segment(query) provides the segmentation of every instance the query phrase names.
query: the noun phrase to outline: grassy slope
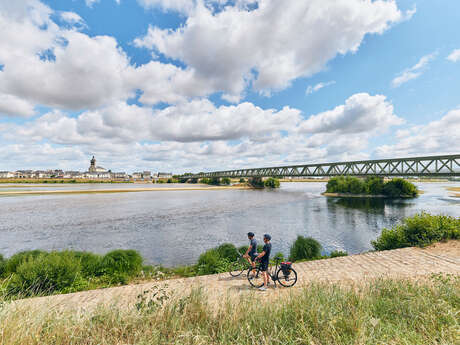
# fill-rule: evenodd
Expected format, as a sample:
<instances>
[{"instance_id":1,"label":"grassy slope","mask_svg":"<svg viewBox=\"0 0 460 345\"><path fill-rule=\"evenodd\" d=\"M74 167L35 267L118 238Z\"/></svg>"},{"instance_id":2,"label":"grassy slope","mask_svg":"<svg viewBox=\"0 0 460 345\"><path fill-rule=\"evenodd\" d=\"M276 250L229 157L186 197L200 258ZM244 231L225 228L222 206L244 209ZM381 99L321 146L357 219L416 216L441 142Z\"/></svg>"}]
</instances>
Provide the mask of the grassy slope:
<instances>
[{"instance_id":1,"label":"grassy slope","mask_svg":"<svg viewBox=\"0 0 460 345\"><path fill-rule=\"evenodd\" d=\"M199 291L194 291L186 297L179 299L171 299L160 290L158 296L162 297L162 302L152 300L149 294L139 298L137 308L102 307L93 313L80 315L52 310L16 309L10 306L0 304L0 344L36 344L429 344L454 344L458 338L460 299L460 278L437 276L428 281L419 282L388 280L378 280L366 285L353 288L327 284L314 284L304 288L290 291L270 303L256 303L247 295L241 296L237 303L223 302L218 311L207 304L207 298Z\"/></svg>"}]
</instances>

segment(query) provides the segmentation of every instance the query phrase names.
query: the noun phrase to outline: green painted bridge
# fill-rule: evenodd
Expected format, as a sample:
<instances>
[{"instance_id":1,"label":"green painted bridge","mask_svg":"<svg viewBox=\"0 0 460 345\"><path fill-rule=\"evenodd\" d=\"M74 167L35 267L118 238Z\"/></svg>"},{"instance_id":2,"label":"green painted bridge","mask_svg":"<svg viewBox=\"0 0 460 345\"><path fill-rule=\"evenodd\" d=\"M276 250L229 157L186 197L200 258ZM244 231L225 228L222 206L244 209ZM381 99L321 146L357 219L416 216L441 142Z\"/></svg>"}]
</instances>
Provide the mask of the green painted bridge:
<instances>
[{"instance_id":1,"label":"green painted bridge","mask_svg":"<svg viewBox=\"0 0 460 345\"><path fill-rule=\"evenodd\" d=\"M232 178L249 177L318 177L341 176L390 176L429 177L445 177L460 176L460 154L452 155L433 156L389 159L326 163L273 167L243 169L209 172L205 172L189 175L182 175L181 178L193 178L228 177Z\"/></svg>"}]
</instances>

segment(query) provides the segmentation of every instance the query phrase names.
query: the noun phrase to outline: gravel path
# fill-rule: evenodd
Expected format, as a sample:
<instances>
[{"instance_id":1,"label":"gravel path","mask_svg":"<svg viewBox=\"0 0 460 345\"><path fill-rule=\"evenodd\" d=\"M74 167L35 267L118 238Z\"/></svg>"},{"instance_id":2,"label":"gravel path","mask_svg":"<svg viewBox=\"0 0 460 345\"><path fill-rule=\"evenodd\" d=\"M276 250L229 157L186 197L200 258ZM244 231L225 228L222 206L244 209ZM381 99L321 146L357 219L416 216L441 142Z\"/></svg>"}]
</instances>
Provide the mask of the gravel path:
<instances>
[{"instance_id":1,"label":"gravel path","mask_svg":"<svg viewBox=\"0 0 460 345\"><path fill-rule=\"evenodd\" d=\"M447 243L440 243L424 249L418 248L406 248L387 251L374 252L322 260L298 263L293 265L298 274L299 279L294 289L305 285L311 282L335 282L354 283L380 277L397 278L417 278L438 273L460 275L460 241L451 241ZM156 286L171 295L179 296L190 291L192 287L202 286L210 299L210 303L220 303L229 297L251 296L255 294L276 296L290 290L282 287L274 288L273 284L267 292L260 292L251 288L245 276L233 278L229 273L214 275L158 281L139 284L60 295L33 298L15 302L21 305L29 305L34 308L46 308L50 310L60 310L69 309L81 312L93 309L100 304L112 305L119 304L126 306L132 305L138 301L138 295Z\"/></svg>"}]
</instances>

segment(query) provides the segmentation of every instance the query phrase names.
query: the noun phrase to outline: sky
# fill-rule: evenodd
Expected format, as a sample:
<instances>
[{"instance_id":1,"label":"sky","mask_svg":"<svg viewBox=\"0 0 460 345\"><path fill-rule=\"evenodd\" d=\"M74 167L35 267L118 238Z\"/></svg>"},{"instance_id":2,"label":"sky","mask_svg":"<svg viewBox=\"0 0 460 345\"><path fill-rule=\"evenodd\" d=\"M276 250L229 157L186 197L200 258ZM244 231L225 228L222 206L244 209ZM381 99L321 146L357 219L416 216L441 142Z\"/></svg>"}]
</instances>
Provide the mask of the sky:
<instances>
[{"instance_id":1,"label":"sky","mask_svg":"<svg viewBox=\"0 0 460 345\"><path fill-rule=\"evenodd\" d=\"M24 169L87 170L91 156L96 156L97 164L113 171L147 170L180 173L269 166L460 153L460 0L402 0L94 0L0 0L0 172Z\"/></svg>"}]
</instances>

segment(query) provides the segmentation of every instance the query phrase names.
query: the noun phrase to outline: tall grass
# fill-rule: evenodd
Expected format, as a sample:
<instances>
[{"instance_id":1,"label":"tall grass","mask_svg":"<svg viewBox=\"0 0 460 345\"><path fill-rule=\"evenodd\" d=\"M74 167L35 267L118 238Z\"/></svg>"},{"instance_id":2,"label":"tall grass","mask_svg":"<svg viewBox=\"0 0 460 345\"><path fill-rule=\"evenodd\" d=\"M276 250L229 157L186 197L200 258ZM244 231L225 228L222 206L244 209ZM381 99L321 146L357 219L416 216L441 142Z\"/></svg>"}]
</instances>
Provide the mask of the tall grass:
<instances>
[{"instance_id":1,"label":"tall grass","mask_svg":"<svg viewBox=\"0 0 460 345\"><path fill-rule=\"evenodd\" d=\"M95 311L81 314L4 305L0 310L0 343L14 345L53 344L269 344L456 344L458 340L460 298L459 277L438 277L427 282L419 282L388 280L380 280L355 288L325 284L313 284L302 289L294 290L267 303L261 303L254 297L243 295L236 301L220 301L218 306L208 304L207 296L199 289L184 297L171 299L157 291L151 291L158 298L149 300L149 296L142 296L136 307L124 308L113 306L100 308Z\"/></svg>"}]
</instances>

